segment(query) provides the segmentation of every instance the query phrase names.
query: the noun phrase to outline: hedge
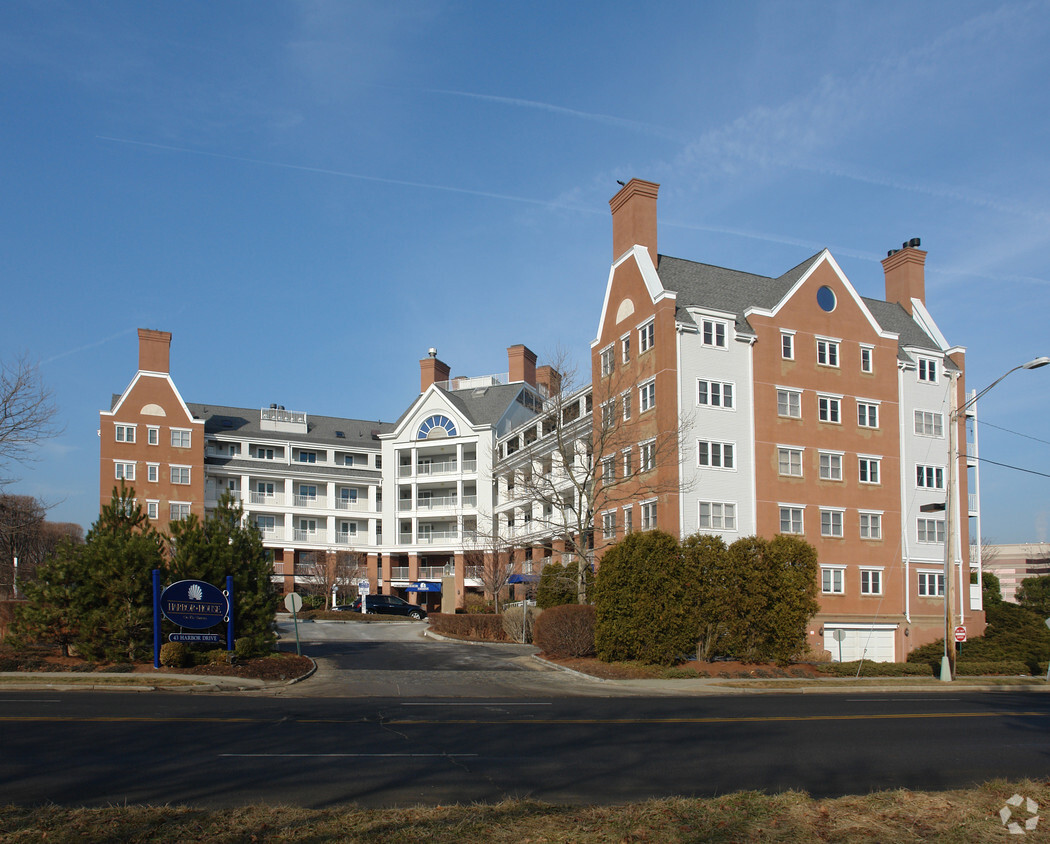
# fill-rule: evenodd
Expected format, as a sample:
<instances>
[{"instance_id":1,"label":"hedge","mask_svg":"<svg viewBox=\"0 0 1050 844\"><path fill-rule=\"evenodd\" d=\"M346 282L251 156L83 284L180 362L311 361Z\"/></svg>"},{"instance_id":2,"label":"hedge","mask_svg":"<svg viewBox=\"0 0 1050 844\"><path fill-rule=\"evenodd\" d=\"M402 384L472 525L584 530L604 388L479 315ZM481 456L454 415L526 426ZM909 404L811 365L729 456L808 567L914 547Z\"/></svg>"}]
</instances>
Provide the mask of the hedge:
<instances>
[{"instance_id":1,"label":"hedge","mask_svg":"<svg viewBox=\"0 0 1050 844\"><path fill-rule=\"evenodd\" d=\"M428 616L431 630L438 634L477 641L510 641L504 630L500 615L475 613L465 614L452 614L436 613Z\"/></svg>"},{"instance_id":2,"label":"hedge","mask_svg":"<svg viewBox=\"0 0 1050 844\"><path fill-rule=\"evenodd\" d=\"M593 655L595 651L595 607L591 605L565 604L552 607L544 611L536 620L533 641L545 654L555 657L584 657Z\"/></svg>"},{"instance_id":3,"label":"hedge","mask_svg":"<svg viewBox=\"0 0 1050 844\"><path fill-rule=\"evenodd\" d=\"M853 661L851 662L837 662L817 663L813 666L819 673L837 677L856 677L860 668L859 677L892 677L915 676L927 677L934 676L930 664L906 662L901 663L891 662Z\"/></svg>"}]
</instances>

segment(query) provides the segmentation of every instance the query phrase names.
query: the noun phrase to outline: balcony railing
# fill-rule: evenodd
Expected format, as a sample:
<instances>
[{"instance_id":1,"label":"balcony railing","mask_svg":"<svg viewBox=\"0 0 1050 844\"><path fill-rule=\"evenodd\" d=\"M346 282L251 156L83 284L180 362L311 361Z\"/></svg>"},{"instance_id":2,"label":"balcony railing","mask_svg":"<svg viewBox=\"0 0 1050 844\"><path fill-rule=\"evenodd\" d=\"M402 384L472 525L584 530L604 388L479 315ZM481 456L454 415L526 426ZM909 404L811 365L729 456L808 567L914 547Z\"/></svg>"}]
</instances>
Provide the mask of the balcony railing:
<instances>
[{"instance_id":1,"label":"balcony railing","mask_svg":"<svg viewBox=\"0 0 1050 844\"><path fill-rule=\"evenodd\" d=\"M409 569L406 565L405 567L391 567L391 580L407 580L409 575Z\"/></svg>"},{"instance_id":2,"label":"balcony railing","mask_svg":"<svg viewBox=\"0 0 1050 844\"><path fill-rule=\"evenodd\" d=\"M325 507L325 499L314 496L296 494L294 497L294 506L298 508L312 508Z\"/></svg>"},{"instance_id":3,"label":"balcony railing","mask_svg":"<svg viewBox=\"0 0 1050 844\"><path fill-rule=\"evenodd\" d=\"M335 540L336 544L349 545L358 542L358 536L357 532L339 531L335 535Z\"/></svg>"},{"instance_id":4,"label":"balcony railing","mask_svg":"<svg viewBox=\"0 0 1050 844\"><path fill-rule=\"evenodd\" d=\"M368 510L368 500L360 499L353 499L335 498L335 509L340 510Z\"/></svg>"},{"instance_id":5,"label":"balcony railing","mask_svg":"<svg viewBox=\"0 0 1050 844\"><path fill-rule=\"evenodd\" d=\"M419 498L417 502L417 509L424 510L448 508L453 508L457 506L457 498L454 494L449 496L432 496L428 498Z\"/></svg>"},{"instance_id":6,"label":"balcony railing","mask_svg":"<svg viewBox=\"0 0 1050 844\"><path fill-rule=\"evenodd\" d=\"M969 513L976 513L978 509L978 498L977 494L973 493L968 493L968 501Z\"/></svg>"},{"instance_id":7,"label":"balcony railing","mask_svg":"<svg viewBox=\"0 0 1050 844\"><path fill-rule=\"evenodd\" d=\"M482 566L473 565L473 566L465 566L465 578L469 580L479 580L482 576L484 567Z\"/></svg>"},{"instance_id":8,"label":"balcony railing","mask_svg":"<svg viewBox=\"0 0 1050 844\"><path fill-rule=\"evenodd\" d=\"M272 493L250 492L249 497L250 503L254 505L283 506L284 502L284 497L283 493Z\"/></svg>"},{"instance_id":9,"label":"balcony railing","mask_svg":"<svg viewBox=\"0 0 1050 844\"><path fill-rule=\"evenodd\" d=\"M417 475L423 475L428 476L448 474L454 473L458 471L458 464L456 460L426 463L421 463L417 464Z\"/></svg>"},{"instance_id":10,"label":"balcony railing","mask_svg":"<svg viewBox=\"0 0 1050 844\"><path fill-rule=\"evenodd\" d=\"M264 541L282 541L284 538L284 532L283 528L276 528L259 529L261 537Z\"/></svg>"},{"instance_id":11,"label":"balcony railing","mask_svg":"<svg viewBox=\"0 0 1050 844\"><path fill-rule=\"evenodd\" d=\"M323 541L323 535L318 531L303 530L299 529L294 529L294 541L299 542L307 542L311 543Z\"/></svg>"},{"instance_id":12,"label":"balcony railing","mask_svg":"<svg viewBox=\"0 0 1050 844\"><path fill-rule=\"evenodd\" d=\"M456 530L445 530L439 531L435 530L433 531L420 531L417 537L418 544L432 544L459 540L459 532Z\"/></svg>"},{"instance_id":13,"label":"balcony railing","mask_svg":"<svg viewBox=\"0 0 1050 844\"><path fill-rule=\"evenodd\" d=\"M477 495L463 495L463 507L477 507Z\"/></svg>"},{"instance_id":14,"label":"balcony railing","mask_svg":"<svg viewBox=\"0 0 1050 844\"><path fill-rule=\"evenodd\" d=\"M473 473L477 471L477 459L464 459L463 464L463 472L468 473Z\"/></svg>"},{"instance_id":15,"label":"balcony railing","mask_svg":"<svg viewBox=\"0 0 1050 844\"><path fill-rule=\"evenodd\" d=\"M419 579L432 580L440 580L444 574L444 567L440 566L427 566L419 568Z\"/></svg>"}]
</instances>

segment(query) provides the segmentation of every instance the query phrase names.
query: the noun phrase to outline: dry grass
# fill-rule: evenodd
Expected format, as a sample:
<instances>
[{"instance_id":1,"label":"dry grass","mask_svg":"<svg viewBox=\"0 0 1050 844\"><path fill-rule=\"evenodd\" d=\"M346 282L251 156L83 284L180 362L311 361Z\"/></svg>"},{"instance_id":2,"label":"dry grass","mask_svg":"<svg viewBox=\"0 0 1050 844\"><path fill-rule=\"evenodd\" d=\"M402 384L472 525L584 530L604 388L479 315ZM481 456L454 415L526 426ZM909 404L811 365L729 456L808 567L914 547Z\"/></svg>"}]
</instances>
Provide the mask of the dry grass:
<instances>
[{"instance_id":1,"label":"dry grass","mask_svg":"<svg viewBox=\"0 0 1050 844\"><path fill-rule=\"evenodd\" d=\"M973 789L933 793L900 790L817 801L798 791L769 796L748 791L709 799L667 799L619 807L558 807L522 801L485 805L380 810L342 809L308 810L285 807L252 807L212 811L180 807L83 809L0 807L0 842L316 842L339 841L356 842L425 841L429 844L465 844L469 842L573 842L579 844L614 842L895 842L982 842L1009 838L998 814L1007 799L1016 793L1034 799L1047 813L1047 821L1018 841L1050 841L1050 782L994 781Z\"/></svg>"}]
</instances>

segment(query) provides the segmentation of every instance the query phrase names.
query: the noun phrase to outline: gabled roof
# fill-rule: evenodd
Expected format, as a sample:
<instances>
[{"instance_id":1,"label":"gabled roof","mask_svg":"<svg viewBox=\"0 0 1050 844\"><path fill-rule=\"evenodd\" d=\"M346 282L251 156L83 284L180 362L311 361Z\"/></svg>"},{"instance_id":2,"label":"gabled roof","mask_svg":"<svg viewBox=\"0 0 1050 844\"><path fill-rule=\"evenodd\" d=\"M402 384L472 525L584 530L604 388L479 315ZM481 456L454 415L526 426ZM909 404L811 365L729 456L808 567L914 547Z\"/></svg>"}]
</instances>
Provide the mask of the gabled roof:
<instances>
[{"instance_id":1,"label":"gabled roof","mask_svg":"<svg viewBox=\"0 0 1050 844\"><path fill-rule=\"evenodd\" d=\"M349 450L356 448L378 448L379 443L372 434L385 433L393 429L391 423L307 414L307 434L262 429L260 421L260 409L188 403L188 408L195 418L205 420L205 434L232 434L242 437L256 437L262 439L282 439L300 441L310 441L345 447Z\"/></svg>"},{"instance_id":2,"label":"gabled roof","mask_svg":"<svg viewBox=\"0 0 1050 844\"><path fill-rule=\"evenodd\" d=\"M486 425L495 426L499 423L525 387L523 381L509 384L494 384L482 387L475 387L458 390L449 390L435 383L418 397L384 433L395 431L414 412L420 402L431 390L436 391L473 426Z\"/></svg>"}]
</instances>

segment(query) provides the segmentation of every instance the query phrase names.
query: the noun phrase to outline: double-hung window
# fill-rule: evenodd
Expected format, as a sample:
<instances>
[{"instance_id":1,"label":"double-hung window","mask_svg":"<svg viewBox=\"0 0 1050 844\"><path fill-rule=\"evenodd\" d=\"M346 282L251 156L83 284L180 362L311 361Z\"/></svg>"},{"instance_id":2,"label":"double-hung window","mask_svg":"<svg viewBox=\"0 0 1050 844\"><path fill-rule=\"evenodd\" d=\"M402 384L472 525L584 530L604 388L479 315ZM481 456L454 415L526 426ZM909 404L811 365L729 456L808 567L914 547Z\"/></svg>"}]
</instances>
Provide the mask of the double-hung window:
<instances>
[{"instance_id":1,"label":"double-hung window","mask_svg":"<svg viewBox=\"0 0 1050 844\"><path fill-rule=\"evenodd\" d=\"M945 590L944 576L943 572L921 571L918 574L918 595L926 597L943 597Z\"/></svg>"},{"instance_id":2,"label":"double-hung window","mask_svg":"<svg viewBox=\"0 0 1050 844\"><path fill-rule=\"evenodd\" d=\"M697 465L701 467L725 469L735 469L734 458L734 445L730 443L707 441L699 440L697 444Z\"/></svg>"},{"instance_id":3,"label":"double-hung window","mask_svg":"<svg viewBox=\"0 0 1050 844\"><path fill-rule=\"evenodd\" d=\"M136 464L133 462L115 462L115 478L120 480L135 481L135 468Z\"/></svg>"},{"instance_id":4,"label":"double-hung window","mask_svg":"<svg viewBox=\"0 0 1050 844\"><path fill-rule=\"evenodd\" d=\"M879 426L878 412L879 408L878 403L859 400L857 401L858 417L858 423L859 427L878 428Z\"/></svg>"},{"instance_id":5,"label":"double-hung window","mask_svg":"<svg viewBox=\"0 0 1050 844\"><path fill-rule=\"evenodd\" d=\"M115 441L118 442L135 443L135 439L136 429L134 425L123 425L119 424L115 426Z\"/></svg>"},{"instance_id":6,"label":"double-hung window","mask_svg":"<svg viewBox=\"0 0 1050 844\"><path fill-rule=\"evenodd\" d=\"M633 470L632 463L632 448L627 448L622 451L623 475L625 478L630 476Z\"/></svg>"},{"instance_id":7,"label":"double-hung window","mask_svg":"<svg viewBox=\"0 0 1050 844\"><path fill-rule=\"evenodd\" d=\"M804 510L802 506L782 505L779 507L780 521L780 532L784 534L802 534L804 530L803 514Z\"/></svg>"},{"instance_id":8,"label":"double-hung window","mask_svg":"<svg viewBox=\"0 0 1050 844\"><path fill-rule=\"evenodd\" d=\"M860 538L865 539L881 539L881 514L861 512L859 516L860 534Z\"/></svg>"},{"instance_id":9,"label":"double-hung window","mask_svg":"<svg viewBox=\"0 0 1050 844\"><path fill-rule=\"evenodd\" d=\"M727 322L709 319L704 319L702 322L702 341L703 345L717 348L727 348Z\"/></svg>"},{"instance_id":10,"label":"double-hung window","mask_svg":"<svg viewBox=\"0 0 1050 844\"><path fill-rule=\"evenodd\" d=\"M147 481L153 483L159 482L159 464L151 463L147 465Z\"/></svg>"},{"instance_id":11,"label":"double-hung window","mask_svg":"<svg viewBox=\"0 0 1050 844\"><path fill-rule=\"evenodd\" d=\"M787 332L781 332L781 346L782 358L785 360L794 360L794 334Z\"/></svg>"},{"instance_id":12,"label":"double-hung window","mask_svg":"<svg viewBox=\"0 0 1050 844\"><path fill-rule=\"evenodd\" d=\"M640 412L645 412L655 407L655 379L651 379L639 387L639 394L640 398L639 402Z\"/></svg>"},{"instance_id":13,"label":"double-hung window","mask_svg":"<svg viewBox=\"0 0 1050 844\"><path fill-rule=\"evenodd\" d=\"M603 539L608 540L615 539L616 531L616 515L615 511L610 511L602 514L602 527Z\"/></svg>"},{"instance_id":14,"label":"double-hung window","mask_svg":"<svg viewBox=\"0 0 1050 844\"><path fill-rule=\"evenodd\" d=\"M880 484L880 458L874 457L858 457L858 475L860 483L873 484Z\"/></svg>"},{"instance_id":15,"label":"double-hung window","mask_svg":"<svg viewBox=\"0 0 1050 844\"><path fill-rule=\"evenodd\" d=\"M918 380L923 382L932 383L936 383L938 379L938 371L937 360L930 358L919 357L917 362L918 366Z\"/></svg>"},{"instance_id":16,"label":"double-hung window","mask_svg":"<svg viewBox=\"0 0 1050 844\"><path fill-rule=\"evenodd\" d=\"M621 339L621 348L622 362L625 364L629 362L631 353L630 340L630 334L626 334Z\"/></svg>"},{"instance_id":17,"label":"double-hung window","mask_svg":"<svg viewBox=\"0 0 1050 844\"><path fill-rule=\"evenodd\" d=\"M834 367L839 367L839 342L836 340L817 338L817 361L819 365Z\"/></svg>"},{"instance_id":18,"label":"double-hung window","mask_svg":"<svg viewBox=\"0 0 1050 844\"><path fill-rule=\"evenodd\" d=\"M861 595L883 595L883 572L879 569L861 569L860 573L861 583Z\"/></svg>"},{"instance_id":19,"label":"double-hung window","mask_svg":"<svg viewBox=\"0 0 1050 844\"><path fill-rule=\"evenodd\" d=\"M159 427L153 426L147 426L147 443L150 445L159 445Z\"/></svg>"},{"instance_id":20,"label":"double-hung window","mask_svg":"<svg viewBox=\"0 0 1050 844\"><path fill-rule=\"evenodd\" d=\"M699 506L699 517L698 526L702 530L736 531L735 503L726 502L700 501Z\"/></svg>"},{"instance_id":21,"label":"double-hung window","mask_svg":"<svg viewBox=\"0 0 1050 844\"><path fill-rule=\"evenodd\" d=\"M822 577L822 592L826 594L844 594L844 577L845 569L840 567L822 567L821 571Z\"/></svg>"},{"instance_id":22,"label":"double-hung window","mask_svg":"<svg viewBox=\"0 0 1050 844\"><path fill-rule=\"evenodd\" d=\"M657 528L657 503L656 499L640 503L642 530L651 530Z\"/></svg>"},{"instance_id":23,"label":"double-hung window","mask_svg":"<svg viewBox=\"0 0 1050 844\"><path fill-rule=\"evenodd\" d=\"M170 481L172 484L187 485L190 483L190 467L186 466L170 466Z\"/></svg>"},{"instance_id":24,"label":"double-hung window","mask_svg":"<svg viewBox=\"0 0 1050 844\"><path fill-rule=\"evenodd\" d=\"M159 501L155 500L147 500L147 505L146 512L149 519L156 520L159 516Z\"/></svg>"},{"instance_id":25,"label":"double-hung window","mask_svg":"<svg viewBox=\"0 0 1050 844\"><path fill-rule=\"evenodd\" d=\"M629 391L622 394L622 414L625 421L631 419L632 407L631 393Z\"/></svg>"},{"instance_id":26,"label":"double-hung window","mask_svg":"<svg viewBox=\"0 0 1050 844\"><path fill-rule=\"evenodd\" d=\"M614 459L612 457L601 460L601 475L602 483L607 485L613 483L615 480L615 464Z\"/></svg>"},{"instance_id":27,"label":"double-hung window","mask_svg":"<svg viewBox=\"0 0 1050 844\"><path fill-rule=\"evenodd\" d=\"M937 519L919 518L917 521L917 540L921 543L943 543L945 540L945 523L943 519Z\"/></svg>"},{"instance_id":28,"label":"double-hung window","mask_svg":"<svg viewBox=\"0 0 1050 844\"><path fill-rule=\"evenodd\" d=\"M841 398L830 396L818 396L818 421L837 424L841 421Z\"/></svg>"},{"instance_id":29,"label":"double-hung window","mask_svg":"<svg viewBox=\"0 0 1050 844\"><path fill-rule=\"evenodd\" d=\"M614 424L615 412L615 402L611 400L601 404L601 422L603 431L607 432L611 430Z\"/></svg>"},{"instance_id":30,"label":"double-hung window","mask_svg":"<svg viewBox=\"0 0 1050 844\"><path fill-rule=\"evenodd\" d=\"M712 381L698 378L697 385L697 406L716 407L730 409L734 408L733 384L729 382Z\"/></svg>"},{"instance_id":31,"label":"double-hung window","mask_svg":"<svg viewBox=\"0 0 1050 844\"><path fill-rule=\"evenodd\" d=\"M640 444L639 448L640 454L640 471L645 472L655 468L655 440L650 440Z\"/></svg>"},{"instance_id":32,"label":"double-hung window","mask_svg":"<svg viewBox=\"0 0 1050 844\"><path fill-rule=\"evenodd\" d=\"M317 453L313 451L300 450L298 456L298 462L303 463L317 463Z\"/></svg>"},{"instance_id":33,"label":"double-hung window","mask_svg":"<svg viewBox=\"0 0 1050 844\"><path fill-rule=\"evenodd\" d=\"M914 410L914 430L916 435L930 437L943 437L943 414L929 411Z\"/></svg>"},{"instance_id":34,"label":"double-hung window","mask_svg":"<svg viewBox=\"0 0 1050 844\"><path fill-rule=\"evenodd\" d=\"M821 452L819 455L819 478L826 480L840 481L843 479L842 470L842 460L843 456L841 453Z\"/></svg>"},{"instance_id":35,"label":"double-hung window","mask_svg":"<svg viewBox=\"0 0 1050 844\"><path fill-rule=\"evenodd\" d=\"M614 370L614 349L611 344L600 352L600 362L601 374L603 377L611 375Z\"/></svg>"},{"instance_id":36,"label":"double-hung window","mask_svg":"<svg viewBox=\"0 0 1050 844\"><path fill-rule=\"evenodd\" d=\"M793 418L801 418L801 392L799 391L782 388L777 388L777 408L779 416Z\"/></svg>"},{"instance_id":37,"label":"double-hung window","mask_svg":"<svg viewBox=\"0 0 1050 844\"><path fill-rule=\"evenodd\" d=\"M639 352L644 353L653 347L654 343L654 321L650 320L638 329L639 335Z\"/></svg>"},{"instance_id":38,"label":"double-hung window","mask_svg":"<svg viewBox=\"0 0 1050 844\"><path fill-rule=\"evenodd\" d=\"M177 448L190 448L191 434L190 430L175 429L171 429L171 446Z\"/></svg>"},{"instance_id":39,"label":"double-hung window","mask_svg":"<svg viewBox=\"0 0 1050 844\"><path fill-rule=\"evenodd\" d=\"M821 509L821 535L825 537L830 537L839 538L843 537L843 523L844 511L835 509Z\"/></svg>"},{"instance_id":40,"label":"double-hung window","mask_svg":"<svg viewBox=\"0 0 1050 844\"><path fill-rule=\"evenodd\" d=\"M188 518L190 514L190 504L185 502L170 502L169 507L169 521L177 521L183 519Z\"/></svg>"},{"instance_id":41,"label":"double-hung window","mask_svg":"<svg viewBox=\"0 0 1050 844\"><path fill-rule=\"evenodd\" d=\"M861 356L861 371L865 373L873 373L873 348L869 346L861 346L860 352Z\"/></svg>"},{"instance_id":42,"label":"double-hung window","mask_svg":"<svg viewBox=\"0 0 1050 844\"><path fill-rule=\"evenodd\" d=\"M944 468L939 466L921 465L916 465L916 484L920 488L944 490Z\"/></svg>"},{"instance_id":43,"label":"double-hung window","mask_svg":"<svg viewBox=\"0 0 1050 844\"><path fill-rule=\"evenodd\" d=\"M780 447L778 450L778 473L783 476L803 477L802 453L802 449L786 447Z\"/></svg>"}]
</instances>

